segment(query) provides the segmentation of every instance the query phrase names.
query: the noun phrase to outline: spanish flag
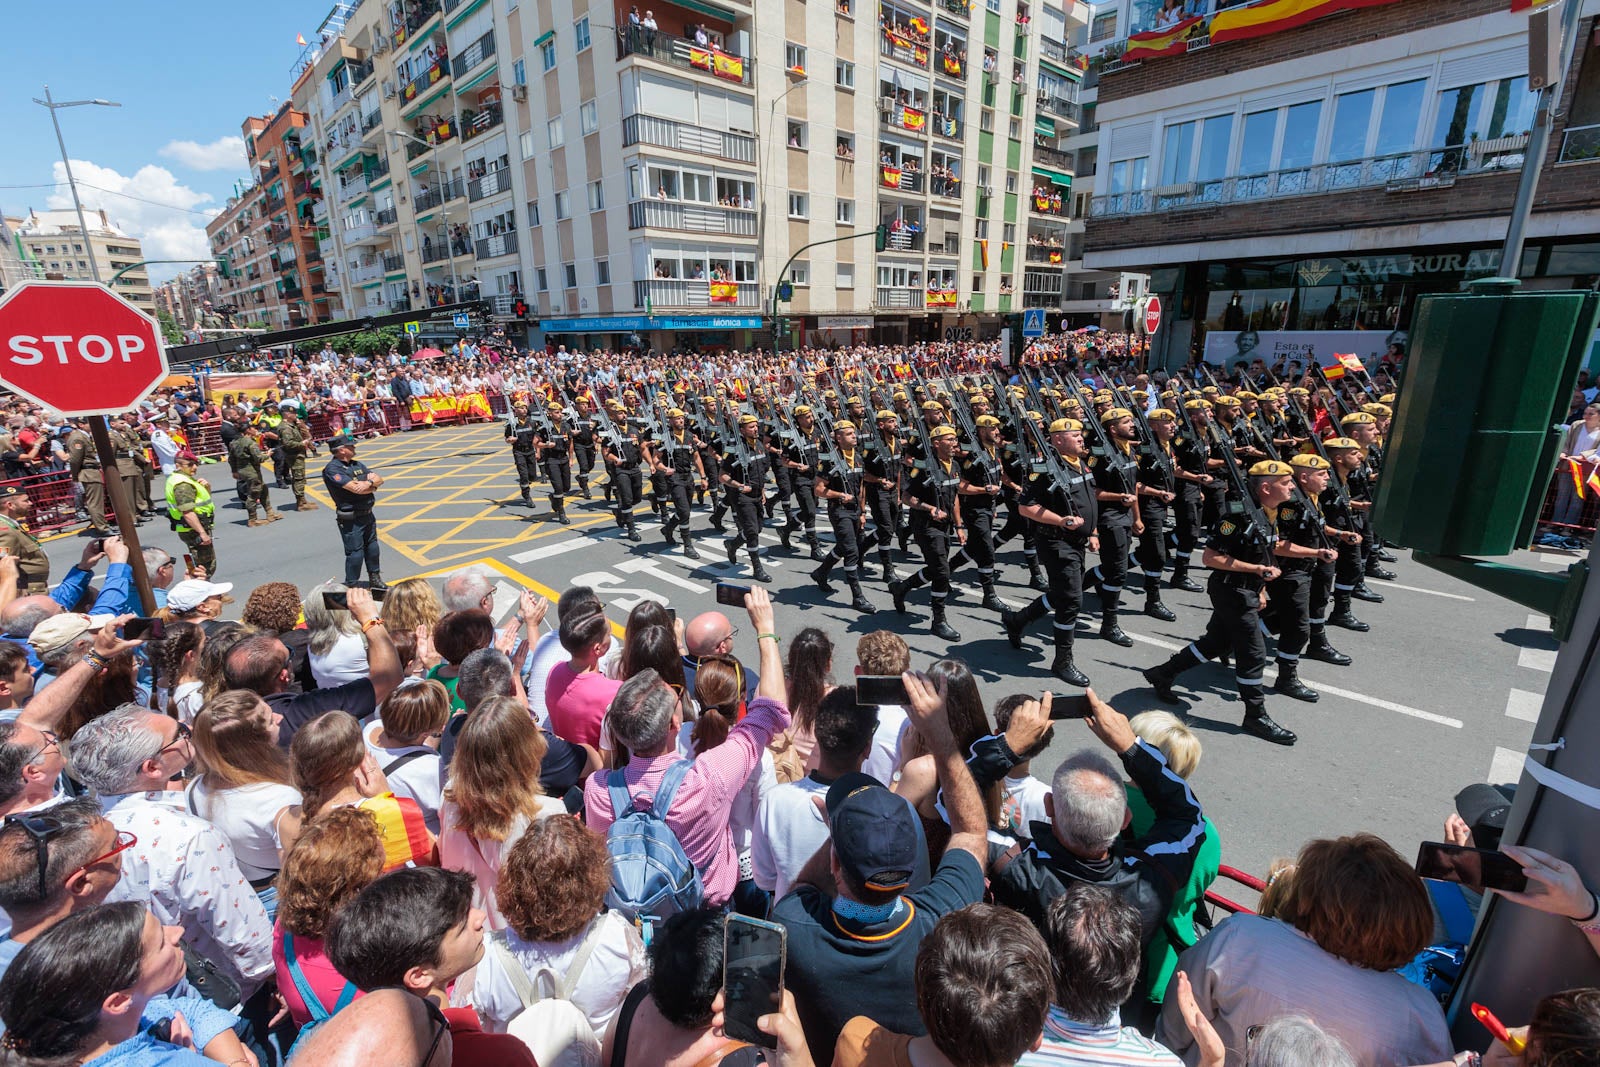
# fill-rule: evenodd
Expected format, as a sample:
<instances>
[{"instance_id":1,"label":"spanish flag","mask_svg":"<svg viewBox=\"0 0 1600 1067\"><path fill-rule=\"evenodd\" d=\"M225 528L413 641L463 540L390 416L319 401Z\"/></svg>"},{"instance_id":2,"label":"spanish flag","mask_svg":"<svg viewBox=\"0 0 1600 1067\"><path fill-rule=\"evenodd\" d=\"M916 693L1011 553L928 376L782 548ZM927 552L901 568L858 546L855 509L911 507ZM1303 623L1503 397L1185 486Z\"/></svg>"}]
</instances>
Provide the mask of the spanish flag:
<instances>
[{"instance_id":1,"label":"spanish flag","mask_svg":"<svg viewBox=\"0 0 1600 1067\"><path fill-rule=\"evenodd\" d=\"M1584 481L1581 471L1581 462L1576 459L1569 459L1568 462L1570 474L1572 479L1575 493L1581 501L1585 496ZM1600 474L1600 467L1597 467L1596 474ZM1591 481L1596 476L1591 475Z\"/></svg>"},{"instance_id":2,"label":"spanish flag","mask_svg":"<svg viewBox=\"0 0 1600 1067\"><path fill-rule=\"evenodd\" d=\"M1147 31L1129 36L1123 59L1128 60L1144 59L1183 54L1186 50L1187 40L1204 19L1200 15L1182 20L1173 26L1163 29Z\"/></svg>"},{"instance_id":3,"label":"spanish flag","mask_svg":"<svg viewBox=\"0 0 1600 1067\"><path fill-rule=\"evenodd\" d=\"M885 165L882 168L882 185L887 188L898 189L902 179L902 172L901 168Z\"/></svg>"},{"instance_id":4,"label":"spanish flag","mask_svg":"<svg viewBox=\"0 0 1600 1067\"><path fill-rule=\"evenodd\" d=\"M907 106L903 106L902 113L902 124L905 129L912 130L920 130L924 128L926 116L923 111Z\"/></svg>"},{"instance_id":5,"label":"spanish flag","mask_svg":"<svg viewBox=\"0 0 1600 1067\"><path fill-rule=\"evenodd\" d=\"M926 19L920 16L913 16L909 21L909 25L911 29L922 37L926 37L929 32L929 25Z\"/></svg>"},{"instance_id":6,"label":"spanish flag","mask_svg":"<svg viewBox=\"0 0 1600 1067\"><path fill-rule=\"evenodd\" d=\"M1595 470L1591 472L1586 482L1587 486L1598 494L1600 494L1600 466L1596 466Z\"/></svg>"},{"instance_id":7,"label":"spanish flag","mask_svg":"<svg viewBox=\"0 0 1600 1067\"><path fill-rule=\"evenodd\" d=\"M1513 12L1525 11L1540 7L1551 1L1549 0L1511 0L1511 5L1510 10Z\"/></svg>"},{"instance_id":8,"label":"spanish flag","mask_svg":"<svg viewBox=\"0 0 1600 1067\"><path fill-rule=\"evenodd\" d=\"M733 304L737 302L739 289L738 282L711 282L710 287L710 303L718 303Z\"/></svg>"},{"instance_id":9,"label":"spanish flag","mask_svg":"<svg viewBox=\"0 0 1600 1067\"><path fill-rule=\"evenodd\" d=\"M1230 8L1218 12L1211 18L1210 39L1213 44L1261 37L1297 27L1342 11L1372 6L1381 6L1393 3L1398 0L1266 0L1266 2Z\"/></svg>"},{"instance_id":10,"label":"spanish flag","mask_svg":"<svg viewBox=\"0 0 1600 1067\"><path fill-rule=\"evenodd\" d=\"M987 239L979 239L979 245L982 265L983 269L987 270L989 266L989 252Z\"/></svg>"},{"instance_id":11,"label":"spanish flag","mask_svg":"<svg viewBox=\"0 0 1600 1067\"><path fill-rule=\"evenodd\" d=\"M1343 364L1339 362L1335 362L1334 364L1321 368L1322 375L1326 380L1331 381L1341 379L1345 376L1346 370Z\"/></svg>"},{"instance_id":12,"label":"spanish flag","mask_svg":"<svg viewBox=\"0 0 1600 1067\"><path fill-rule=\"evenodd\" d=\"M1347 353L1343 354L1335 353L1335 358L1343 368L1355 372L1359 372L1365 369L1358 355Z\"/></svg>"}]
</instances>

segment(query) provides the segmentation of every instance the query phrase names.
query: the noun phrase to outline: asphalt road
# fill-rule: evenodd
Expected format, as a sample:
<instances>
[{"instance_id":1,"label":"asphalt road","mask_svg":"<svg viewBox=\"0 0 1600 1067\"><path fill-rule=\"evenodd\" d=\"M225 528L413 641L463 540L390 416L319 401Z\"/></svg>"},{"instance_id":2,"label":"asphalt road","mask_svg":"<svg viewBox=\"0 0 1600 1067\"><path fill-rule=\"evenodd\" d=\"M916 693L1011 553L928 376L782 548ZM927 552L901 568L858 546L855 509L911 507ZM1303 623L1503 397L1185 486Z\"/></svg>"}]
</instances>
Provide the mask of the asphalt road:
<instances>
[{"instance_id":1,"label":"asphalt road","mask_svg":"<svg viewBox=\"0 0 1600 1067\"><path fill-rule=\"evenodd\" d=\"M1411 857L1420 840L1437 838L1456 791L1471 782L1515 782L1557 649L1544 617L1415 563L1402 552L1395 583L1373 582L1387 603L1356 606L1372 632L1329 631L1334 644L1356 660L1349 668L1307 662L1301 677L1323 695L1315 706L1268 694L1270 712L1301 738L1294 748L1276 747L1239 733L1241 713L1229 670L1209 665L1183 676L1184 711L1206 747L1193 787L1222 835L1224 863L1257 873L1311 837L1371 830ZM534 508L522 506L498 424L418 431L361 445L359 456L386 476L377 504L386 580L446 573L476 563L495 571L502 610L524 586L553 596L574 581L596 586L616 623L643 597L671 603L683 617L714 609L713 582L745 580L745 567L730 568L703 509L694 522L702 560L696 564L663 540L653 520L641 521L642 544L619 539L599 490L592 501L571 500L572 527L554 524L536 485ZM882 582L866 584L876 615L850 612L842 581L832 599L823 597L806 576L813 565L802 552L785 555L769 533L767 559L782 632L820 626L836 641L835 675L849 677L857 636L884 627L905 635L918 667L949 655L967 660L990 704L1009 693L1060 687L1049 674L1048 622L1034 626L1024 653L1011 650L994 615L977 607L978 591L970 568L950 619L963 638L952 646L929 635L927 591L913 593L908 615L898 615ZM219 494L218 579L234 582L238 599L263 580L291 580L303 588L342 575L342 555L331 512L325 507L263 528L246 529L225 465L203 468ZM1136 644L1127 650L1099 641L1092 594L1080 627L1077 661L1100 694L1128 714L1161 706L1138 674L1202 632L1209 611L1205 595L1166 590L1163 597L1179 618L1168 624L1131 612L1121 620ZM1031 598L1018 542L1002 553L1000 596L1016 606ZM1045 778L1062 756L1095 740L1082 725L1065 721L1034 772ZM84 541L66 536L46 545L58 576L75 560ZM142 537L177 554L181 546L163 518L139 528ZM1561 556L1521 553L1523 563L1548 570L1565 567ZM754 636L746 623L736 640L738 655L754 662ZM280 508L293 500L287 491L272 492Z\"/></svg>"}]
</instances>

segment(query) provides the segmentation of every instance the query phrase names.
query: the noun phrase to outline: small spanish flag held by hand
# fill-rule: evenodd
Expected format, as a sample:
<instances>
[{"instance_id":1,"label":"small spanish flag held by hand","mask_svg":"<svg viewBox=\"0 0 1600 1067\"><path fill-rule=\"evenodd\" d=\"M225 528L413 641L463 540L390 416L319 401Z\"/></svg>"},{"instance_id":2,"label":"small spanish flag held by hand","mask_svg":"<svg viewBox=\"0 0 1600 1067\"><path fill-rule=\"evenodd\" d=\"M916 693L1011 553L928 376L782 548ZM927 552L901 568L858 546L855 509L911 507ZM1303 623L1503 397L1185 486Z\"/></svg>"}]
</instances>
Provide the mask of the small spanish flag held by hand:
<instances>
[{"instance_id":1,"label":"small spanish flag held by hand","mask_svg":"<svg viewBox=\"0 0 1600 1067\"><path fill-rule=\"evenodd\" d=\"M1345 369L1356 372L1362 371L1365 368L1360 359L1357 355L1348 353L1342 354L1336 353L1335 358Z\"/></svg>"}]
</instances>

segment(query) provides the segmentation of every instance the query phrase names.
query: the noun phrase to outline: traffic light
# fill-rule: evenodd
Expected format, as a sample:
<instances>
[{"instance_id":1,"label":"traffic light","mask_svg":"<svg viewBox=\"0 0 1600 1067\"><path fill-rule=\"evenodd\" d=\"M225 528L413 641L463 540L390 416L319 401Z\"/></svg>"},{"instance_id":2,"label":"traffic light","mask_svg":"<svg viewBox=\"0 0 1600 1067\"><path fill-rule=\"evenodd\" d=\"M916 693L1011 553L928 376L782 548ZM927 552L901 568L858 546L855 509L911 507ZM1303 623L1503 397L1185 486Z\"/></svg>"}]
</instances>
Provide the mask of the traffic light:
<instances>
[{"instance_id":1,"label":"traffic light","mask_svg":"<svg viewBox=\"0 0 1600 1067\"><path fill-rule=\"evenodd\" d=\"M513 313L516 318L524 320L528 317L529 311L529 306L526 301L519 297L513 303Z\"/></svg>"},{"instance_id":2,"label":"traffic light","mask_svg":"<svg viewBox=\"0 0 1600 1067\"><path fill-rule=\"evenodd\" d=\"M889 229L887 225L881 223L876 227L875 240L875 251L881 253L887 249Z\"/></svg>"}]
</instances>

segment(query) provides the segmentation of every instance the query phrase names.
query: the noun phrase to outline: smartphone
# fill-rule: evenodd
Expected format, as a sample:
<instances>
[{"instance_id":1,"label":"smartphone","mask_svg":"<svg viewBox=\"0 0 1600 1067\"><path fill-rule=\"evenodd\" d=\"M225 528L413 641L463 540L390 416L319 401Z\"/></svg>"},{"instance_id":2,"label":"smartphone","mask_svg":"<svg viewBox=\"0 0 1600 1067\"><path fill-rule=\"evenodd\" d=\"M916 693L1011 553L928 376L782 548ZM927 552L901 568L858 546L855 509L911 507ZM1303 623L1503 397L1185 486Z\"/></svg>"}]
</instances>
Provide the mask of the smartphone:
<instances>
[{"instance_id":1,"label":"smartphone","mask_svg":"<svg viewBox=\"0 0 1600 1067\"><path fill-rule=\"evenodd\" d=\"M1074 719L1089 719L1093 717L1093 710L1085 693L1069 695L1057 693L1052 695L1052 702L1050 716L1051 720Z\"/></svg>"},{"instance_id":2,"label":"smartphone","mask_svg":"<svg viewBox=\"0 0 1600 1067\"><path fill-rule=\"evenodd\" d=\"M1520 892L1526 890L1528 880L1520 862L1501 852L1435 842L1422 842L1415 867L1421 877L1458 883L1476 892L1492 889Z\"/></svg>"},{"instance_id":3,"label":"smartphone","mask_svg":"<svg viewBox=\"0 0 1600 1067\"><path fill-rule=\"evenodd\" d=\"M100 537L91 540L90 545L93 552L98 553L103 552L105 544L106 538Z\"/></svg>"},{"instance_id":4,"label":"smartphone","mask_svg":"<svg viewBox=\"0 0 1600 1067\"><path fill-rule=\"evenodd\" d=\"M325 610L348 610L348 598L346 592L324 591L323 596L323 602Z\"/></svg>"},{"instance_id":5,"label":"smartphone","mask_svg":"<svg viewBox=\"0 0 1600 1067\"><path fill-rule=\"evenodd\" d=\"M722 605L743 608L745 596L751 592L750 587L727 583L718 582L715 588L715 594L716 602Z\"/></svg>"},{"instance_id":6,"label":"smartphone","mask_svg":"<svg viewBox=\"0 0 1600 1067\"><path fill-rule=\"evenodd\" d=\"M756 1024L760 1016L781 1011L786 952L786 929L780 925L731 913L725 921L724 978L723 984L725 1028L726 1036L771 1049L777 1048L776 1036L763 1033Z\"/></svg>"},{"instance_id":7,"label":"smartphone","mask_svg":"<svg viewBox=\"0 0 1600 1067\"><path fill-rule=\"evenodd\" d=\"M189 553L184 553L182 556L185 566L187 572L192 572L195 566L195 563L193 555Z\"/></svg>"},{"instance_id":8,"label":"smartphone","mask_svg":"<svg viewBox=\"0 0 1600 1067\"><path fill-rule=\"evenodd\" d=\"M857 705L866 706L910 706L910 697L902 677L898 675L875 676L871 675L859 675L855 679Z\"/></svg>"},{"instance_id":9,"label":"smartphone","mask_svg":"<svg viewBox=\"0 0 1600 1067\"><path fill-rule=\"evenodd\" d=\"M122 624L121 629L122 636L129 640L160 640L164 638L164 620L153 617L135 617L128 620Z\"/></svg>"},{"instance_id":10,"label":"smartphone","mask_svg":"<svg viewBox=\"0 0 1600 1067\"><path fill-rule=\"evenodd\" d=\"M675 626L677 621L677 616L676 609L671 606L667 606L666 611L669 617L670 623Z\"/></svg>"}]
</instances>

